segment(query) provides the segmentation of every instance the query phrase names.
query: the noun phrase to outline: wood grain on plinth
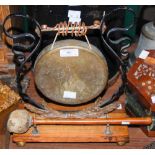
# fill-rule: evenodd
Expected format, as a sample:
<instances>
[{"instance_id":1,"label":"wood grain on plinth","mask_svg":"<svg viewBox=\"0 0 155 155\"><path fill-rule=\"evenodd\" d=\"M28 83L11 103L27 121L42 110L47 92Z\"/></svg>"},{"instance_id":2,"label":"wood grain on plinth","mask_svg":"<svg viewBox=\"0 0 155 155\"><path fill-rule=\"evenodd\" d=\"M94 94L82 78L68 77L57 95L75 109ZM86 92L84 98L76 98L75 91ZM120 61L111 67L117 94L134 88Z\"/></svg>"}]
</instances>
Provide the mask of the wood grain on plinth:
<instances>
[{"instance_id":1,"label":"wood grain on plinth","mask_svg":"<svg viewBox=\"0 0 155 155\"><path fill-rule=\"evenodd\" d=\"M39 130L39 134L34 135L32 132L33 128L31 128L24 134L14 134L12 137L13 142L128 142L129 139L128 134L128 127L126 126L110 126L110 130L112 134L108 135L105 134L106 128L106 126L98 125L99 126L93 125L86 125L82 126L78 125L41 125L36 128Z\"/></svg>"}]
</instances>

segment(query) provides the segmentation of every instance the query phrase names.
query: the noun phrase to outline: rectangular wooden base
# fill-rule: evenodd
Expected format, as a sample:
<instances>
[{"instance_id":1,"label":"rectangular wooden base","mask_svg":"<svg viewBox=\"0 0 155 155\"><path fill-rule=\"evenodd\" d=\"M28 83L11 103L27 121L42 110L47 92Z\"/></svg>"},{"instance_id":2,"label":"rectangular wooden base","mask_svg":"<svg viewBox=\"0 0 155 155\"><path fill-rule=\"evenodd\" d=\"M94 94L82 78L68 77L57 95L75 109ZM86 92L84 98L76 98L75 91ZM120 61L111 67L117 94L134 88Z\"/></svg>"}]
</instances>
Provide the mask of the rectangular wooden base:
<instances>
[{"instance_id":1,"label":"rectangular wooden base","mask_svg":"<svg viewBox=\"0 0 155 155\"><path fill-rule=\"evenodd\" d=\"M116 142L122 144L123 144L129 141L128 128L127 126L110 126L110 127L99 125L52 125L38 125L37 127L38 131L38 134L34 134L33 131L34 128L33 127L29 129L26 133L22 134L13 134L12 137L13 142L15 142L20 145L20 142L25 142L23 143L30 142ZM109 132L111 134L105 134Z\"/></svg>"}]
</instances>

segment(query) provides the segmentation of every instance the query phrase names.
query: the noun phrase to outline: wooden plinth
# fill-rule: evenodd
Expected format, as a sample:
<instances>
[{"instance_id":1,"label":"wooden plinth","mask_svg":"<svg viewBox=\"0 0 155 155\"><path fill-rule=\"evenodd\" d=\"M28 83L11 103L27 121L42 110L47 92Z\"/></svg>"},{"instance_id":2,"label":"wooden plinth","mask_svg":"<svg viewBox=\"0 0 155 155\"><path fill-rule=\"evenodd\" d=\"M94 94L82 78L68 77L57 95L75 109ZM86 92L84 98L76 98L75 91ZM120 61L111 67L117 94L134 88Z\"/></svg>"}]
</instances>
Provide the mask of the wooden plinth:
<instances>
[{"instance_id":1,"label":"wooden plinth","mask_svg":"<svg viewBox=\"0 0 155 155\"><path fill-rule=\"evenodd\" d=\"M129 140L128 128L127 126L115 125L110 125L109 127L106 125L38 125L37 127L38 133L33 134L34 127L31 127L26 133L22 134L13 134L12 137L12 141L18 144L18 146L23 146L25 143L30 142L115 142L119 144L120 145L122 145L128 142ZM123 113L115 113L110 115L110 117L120 117L120 114L123 118L126 115Z\"/></svg>"},{"instance_id":2,"label":"wooden plinth","mask_svg":"<svg viewBox=\"0 0 155 155\"><path fill-rule=\"evenodd\" d=\"M111 134L107 135L105 134L106 130L107 127L105 126L97 125L99 126L91 125L87 125L83 126L77 125L41 125L37 127L37 128L39 132L38 134L33 134L32 132L33 128L30 128L28 132L24 134L14 134L12 137L13 142L17 142L15 143L22 142L123 142L125 143L129 141L128 132L128 127L126 126L110 126L110 128Z\"/></svg>"}]
</instances>

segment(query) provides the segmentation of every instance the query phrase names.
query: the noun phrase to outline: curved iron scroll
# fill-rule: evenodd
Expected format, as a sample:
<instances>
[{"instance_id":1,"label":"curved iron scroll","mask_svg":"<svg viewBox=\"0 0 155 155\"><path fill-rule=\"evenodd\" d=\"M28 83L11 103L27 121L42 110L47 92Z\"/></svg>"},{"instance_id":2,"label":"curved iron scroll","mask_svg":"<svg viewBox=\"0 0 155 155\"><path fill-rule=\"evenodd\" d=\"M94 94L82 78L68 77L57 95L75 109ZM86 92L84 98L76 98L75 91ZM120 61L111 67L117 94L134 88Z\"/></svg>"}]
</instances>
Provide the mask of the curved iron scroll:
<instances>
[{"instance_id":1,"label":"curved iron scroll","mask_svg":"<svg viewBox=\"0 0 155 155\"><path fill-rule=\"evenodd\" d=\"M102 19L101 22L100 32L102 41L106 48L109 50L110 56L116 59L121 73L122 80L122 84L114 94L108 100L103 102L100 106L102 108L112 103L118 99L119 99L120 96L125 92L126 88L127 79L126 74L128 58L128 54L127 49L131 44L131 38L126 36L124 37L122 37L116 40L111 39L111 34L118 32L126 32L132 28L134 26L135 22L135 12L130 8L124 7L120 7L122 8L117 8L113 10L109 13L108 14L104 14ZM107 18L111 15L121 10L128 11L133 14L134 18L134 20L132 24L127 27L115 27L110 29L106 34L106 38L105 39L105 34L104 27L106 27L105 22L106 18ZM122 43L126 43L121 47L120 52L122 56L121 58L115 51L108 43L108 42L112 44L113 45L118 45Z\"/></svg>"},{"instance_id":2,"label":"curved iron scroll","mask_svg":"<svg viewBox=\"0 0 155 155\"><path fill-rule=\"evenodd\" d=\"M24 92L22 86L21 82L24 76L30 69L31 64L29 67L25 64L29 61L32 65L32 61L31 59L40 46L42 38L41 33L41 28L39 24L35 19L30 17L29 15L15 14L9 14L5 19L3 23L3 30L6 36L9 38L13 39L12 51L14 54L14 58L17 64L17 73L16 77L17 85L19 93L23 100L23 101L27 102L36 107L42 109L44 109L44 106L41 104L39 104L36 102L29 96ZM28 33L16 34L16 35L9 33L9 29L7 29L5 28L6 22L11 18L15 18L13 17L19 18L26 19L35 24L36 28L38 31L38 42L36 36L30 33ZM26 43L20 43L20 39L21 41L23 39L27 40L31 39L32 41L33 42L29 45L24 44ZM30 54L26 56L24 52L29 50Z\"/></svg>"}]
</instances>

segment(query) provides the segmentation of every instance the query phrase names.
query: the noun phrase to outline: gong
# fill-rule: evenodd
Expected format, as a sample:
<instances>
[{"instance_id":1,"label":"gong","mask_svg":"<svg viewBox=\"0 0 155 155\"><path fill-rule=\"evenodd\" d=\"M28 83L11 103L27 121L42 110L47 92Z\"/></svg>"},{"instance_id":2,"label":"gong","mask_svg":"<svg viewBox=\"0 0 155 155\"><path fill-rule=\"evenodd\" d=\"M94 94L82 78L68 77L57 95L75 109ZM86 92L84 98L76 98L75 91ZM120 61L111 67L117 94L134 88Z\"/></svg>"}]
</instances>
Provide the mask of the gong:
<instances>
[{"instance_id":1,"label":"gong","mask_svg":"<svg viewBox=\"0 0 155 155\"><path fill-rule=\"evenodd\" d=\"M66 40L58 41L54 44L55 45L51 44L45 47L40 53L35 62L34 69L34 78L36 86L41 93L47 98L58 103L69 105L80 105L89 101L95 98L101 94L105 88L107 84L108 78L108 70L107 63L105 58L98 48L90 44L90 46L85 42L77 40L71 39Z\"/></svg>"}]
</instances>

